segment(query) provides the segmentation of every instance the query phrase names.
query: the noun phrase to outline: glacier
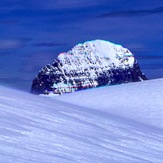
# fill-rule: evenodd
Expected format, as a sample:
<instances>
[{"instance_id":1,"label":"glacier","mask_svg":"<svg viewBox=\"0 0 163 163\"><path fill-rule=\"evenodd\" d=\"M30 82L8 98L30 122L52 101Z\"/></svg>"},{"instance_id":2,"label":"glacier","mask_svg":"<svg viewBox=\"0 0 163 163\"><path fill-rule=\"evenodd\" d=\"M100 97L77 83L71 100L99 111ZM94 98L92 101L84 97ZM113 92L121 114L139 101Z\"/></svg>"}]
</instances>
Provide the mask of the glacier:
<instances>
[{"instance_id":1,"label":"glacier","mask_svg":"<svg viewBox=\"0 0 163 163\"><path fill-rule=\"evenodd\" d=\"M0 86L0 158L0 162L7 163L27 163L31 162L54 163L102 163L162 163L163 157L163 107L163 79L155 79L141 82L95 88L85 90L59 96L53 96L55 94L38 96Z\"/></svg>"}]
</instances>

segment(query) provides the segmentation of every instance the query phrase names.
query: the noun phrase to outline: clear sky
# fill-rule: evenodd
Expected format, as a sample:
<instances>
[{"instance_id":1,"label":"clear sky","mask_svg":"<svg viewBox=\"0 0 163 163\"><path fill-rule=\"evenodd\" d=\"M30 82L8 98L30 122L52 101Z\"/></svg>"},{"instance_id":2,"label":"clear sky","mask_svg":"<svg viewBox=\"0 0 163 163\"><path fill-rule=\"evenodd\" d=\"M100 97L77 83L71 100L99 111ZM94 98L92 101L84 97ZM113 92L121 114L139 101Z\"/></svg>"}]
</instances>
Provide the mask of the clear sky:
<instances>
[{"instance_id":1,"label":"clear sky","mask_svg":"<svg viewBox=\"0 0 163 163\"><path fill-rule=\"evenodd\" d=\"M57 0L5 0L0 2L0 82L1 84L29 91L32 80L34 77L42 67L49 63L51 64L58 54L69 50L78 43L88 41L86 40L102 39L121 44L121 45L130 49L138 60L139 63L143 71L149 79L158 78L163 77L163 0L70 0L63 0L65 1Z\"/></svg>"}]
</instances>

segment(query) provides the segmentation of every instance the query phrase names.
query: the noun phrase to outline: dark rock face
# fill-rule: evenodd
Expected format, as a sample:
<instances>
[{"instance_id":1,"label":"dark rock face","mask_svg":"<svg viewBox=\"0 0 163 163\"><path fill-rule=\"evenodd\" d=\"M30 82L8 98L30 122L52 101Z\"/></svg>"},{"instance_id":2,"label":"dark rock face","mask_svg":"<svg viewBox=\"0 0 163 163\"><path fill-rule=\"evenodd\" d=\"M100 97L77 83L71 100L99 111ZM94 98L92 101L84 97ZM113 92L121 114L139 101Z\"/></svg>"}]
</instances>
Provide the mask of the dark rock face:
<instances>
[{"instance_id":1,"label":"dark rock face","mask_svg":"<svg viewBox=\"0 0 163 163\"><path fill-rule=\"evenodd\" d=\"M120 46L115 45L109 42L105 42L100 40L94 40L96 41L89 42L75 46L72 50L66 53L59 55L57 60L54 60L53 65L48 65L44 67L40 70L38 74L32 82L31 93L38 94L47 94L51 93L58 94L73 92L79 90L95 87L131 82L135 82L145 80L147 80L146 76L142 73L138 64L132 53L127 49ZM111 48L111 57L103 56L99 54L101 49L106 48ZM92 51L92 46L94 48ZM101 42L101 46L99 45ZM102 54L105 52L104 50Z\"/></svg>"}]
</instances>

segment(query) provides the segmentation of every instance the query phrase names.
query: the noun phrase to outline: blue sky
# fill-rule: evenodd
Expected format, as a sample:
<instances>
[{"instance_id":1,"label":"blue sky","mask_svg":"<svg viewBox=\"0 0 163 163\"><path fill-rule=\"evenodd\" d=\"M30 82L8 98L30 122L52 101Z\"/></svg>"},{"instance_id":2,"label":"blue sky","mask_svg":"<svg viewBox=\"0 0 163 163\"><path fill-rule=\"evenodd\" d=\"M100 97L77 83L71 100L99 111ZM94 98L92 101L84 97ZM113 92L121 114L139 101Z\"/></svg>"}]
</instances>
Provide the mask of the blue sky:
<instances>
[{"instance_id":1,"label":"blue sky","mask_svg":"<svg viewBox=\"0 0 163 163\"><path fill-rule=\"evenodd\" d=\"M151 79L163 77L163 39L162 35L163 31L163 1L157 0L131 0L133 1L125 0L63 0L65 1L57 0L27 0L7 0L3 1L0 1L0 83L9 86L29 91L31 82L34 77L42 67L49 63L52 63L54 58L61 52L67 51L80 42L84 42L88 40L98 39L102 39L121 44L125 47L129 48L134 54L147 77Z\"/></svg>"}]
</instances>

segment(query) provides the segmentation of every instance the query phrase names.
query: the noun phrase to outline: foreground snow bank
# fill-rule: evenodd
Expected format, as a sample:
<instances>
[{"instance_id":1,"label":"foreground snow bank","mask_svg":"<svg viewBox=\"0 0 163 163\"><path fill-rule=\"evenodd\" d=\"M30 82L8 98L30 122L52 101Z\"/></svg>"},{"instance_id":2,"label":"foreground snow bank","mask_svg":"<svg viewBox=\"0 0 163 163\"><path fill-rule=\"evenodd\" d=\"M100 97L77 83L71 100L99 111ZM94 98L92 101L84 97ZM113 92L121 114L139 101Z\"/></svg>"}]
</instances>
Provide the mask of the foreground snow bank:
<instances>
[{"instance_id":1,"label":"foreground snow bank","mask_svg":"<svg viewBox=\"0 0 163 163\"><path fill-rule=\"evenodd\" d=\"M163 79L145 82L109 87L88 90L51 98L53 99L36 96L2 87L0 87L0 162L7 163L27 163L31 162L54 163L109 163L144 163L148 162L157 163L162 163L163 157L163 132L161 120L162 118L162 87ZM68 102L62 102L61 100L66 101ZM145 98L141 100L142 96Z\"/></svg>"},{"instance_id":2,"label":"foreground snow bank","mask_svg":"<svg viewBox=\"0 0 163 163\"><path fill-rule=\"evenodd\" d=\"M159 128L163 128L163 79L155 79L157 80L152 80L135 83L131 83L113 86L104 87L72 93L73 94L59 96L57 99L74 104L81 106L92 108L98 110L111 114L125 118L135 120L135 121L143 123L147 125L151 125Z\"/></svg>"}]
</instances>

